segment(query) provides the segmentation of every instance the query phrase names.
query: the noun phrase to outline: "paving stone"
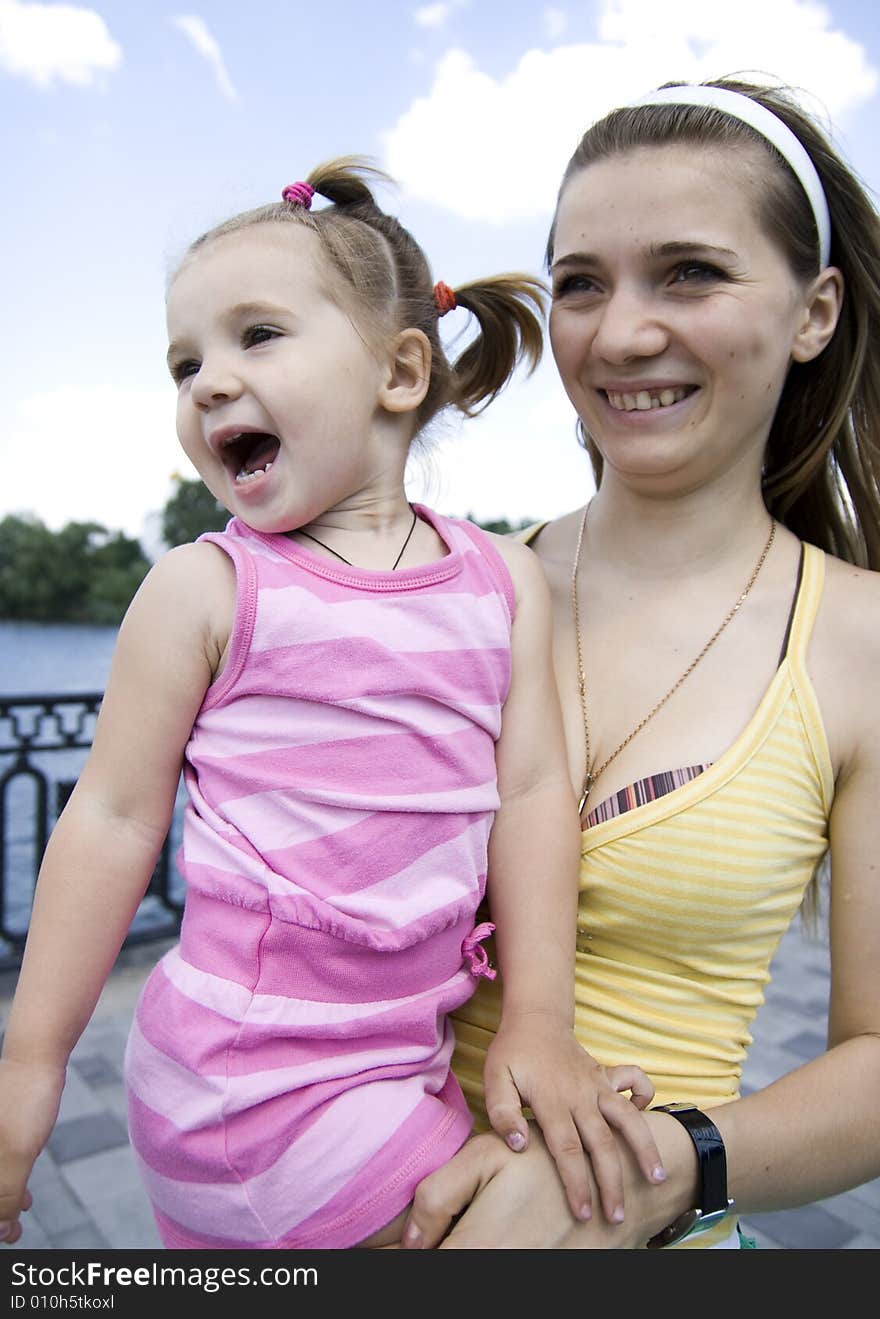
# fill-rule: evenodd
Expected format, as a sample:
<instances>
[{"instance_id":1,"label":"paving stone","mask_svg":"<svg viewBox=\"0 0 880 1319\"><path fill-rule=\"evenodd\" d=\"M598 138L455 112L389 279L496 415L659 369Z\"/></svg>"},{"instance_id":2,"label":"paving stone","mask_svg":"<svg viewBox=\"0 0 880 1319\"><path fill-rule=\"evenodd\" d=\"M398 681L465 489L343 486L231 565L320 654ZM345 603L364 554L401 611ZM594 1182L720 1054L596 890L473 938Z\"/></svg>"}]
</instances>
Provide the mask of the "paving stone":
<instances>
[{"instance_id":1,"label":"paving stone","mask_svg":"<svg viewBox=\"0 0 880 1319\"><path fill-rule=\"evenodd\" d=\"M88 1222L88 1213L78 1198L74 1195L57 1172L53 1180L44 1184L39 1191L33 1190L34 1204L31 1213L50 1237L77 1228Z\"/></svg>"},{"instance_id":2,"label":"paving stone","mask_svg":"<svg viewBox=\"0 0 880 1319\"><path fill-rule=\"evenodd\" d=\"M101 1201L92 1208L95 1224L112 1249L148 1248L162 1249L162 1243L155 1224L154 1216L145 1192L131 1190Z\"/></svg>"},{"instance_id":3,"label":"paving stone","mask_svg":"<svg viewBox=\"0 0 880 1319\"><path fill-rule=\"evenodd\" d=\"M70 1162L61 1168L63 1178L73 1192L94 1213L97 1203L130 1190L144 1190L130 1146L126 1142L124 1146Z\"/></svg>"},{"instance_id":4,"label":"paving stone","mask_svg":"<svg viewBox=\"0 0 880 1319\"><path fill-rule=\"evenodd\" d=\"M118 1068L105 1057L98 1053L81 1055L74 1054L71 1058L71 1064L82 1078L92 1087L117 1083L121 1081L121 1074Z\"/></svg>"},{"instance_id":5,"label":"paving stone","mask_svg":"<svg viewBox=\"0 0 880 1319\"><path fill-rule=\"evenodd\" d=\"M102 1110L101 1102L86 1082L71 1065L68 1069L59 1112L59 1122L70 1121L99 1114Z\"/></svg>"},{"instance_id":6,"label":"paving stone","mask_svg":"<svg viewBox=\"0 0 880 1319\"><path fill-rule=\"evenodd\" d=\"M21 1237L12 1249L16 1251L21 1250L38 1250L51 1249L53 1245L51 1238L39 1222L34 1216L32 1210L22 1215L21 1220L23 1231Z\"/></svg>"},{"instance_id":7,"label":"paving stone","mask_svg":"<svg viewBox=\"0 0 880 1319\"><path fill-rule=\"evenodd\" d=\"M63 1249L70 1250L102 1250L108 1248L108 1243L92 1222L84 1226L61 1235L53 1241L53 1247L59 1250Z\"/></svg>"},{"instance_id":8,"label":"paving stone","mask_svg":"<svg viewBox=\"0 0 880 1319\"><path fill-rule=\"evenodd\" d=\"M112 1115L103 1111L69 1121L58 1121L47 1145L56 1161L62 1165L74 1160L128 1143L127 1129Z\"/></svg>"},{"instance_id":9,"label":"paving stone","mask_svg":"<svg viewBox=\"0 0 880 1319\"><path fill-rule=\"evenodd\" d=\"M830 1213L819 1204L814 1204L764 1215L754 1215L748 1220L782 1248L803 1249L833 1249L842 1248L858 1234L851 1226Z\"/></svg>"},{"instance_id":10,"label":"paving stone","mask_svg":"<svg viewBox=\"0 0 880 1319\"><path fill-rule=\"evenodd\" d=\"M826 1050L826 1037L811 1031L802 1031L796 1035L790 1038L786 1042L787 1049L799 1056L805 1061L817 1057Z\"/></svg>"}]
</instances>

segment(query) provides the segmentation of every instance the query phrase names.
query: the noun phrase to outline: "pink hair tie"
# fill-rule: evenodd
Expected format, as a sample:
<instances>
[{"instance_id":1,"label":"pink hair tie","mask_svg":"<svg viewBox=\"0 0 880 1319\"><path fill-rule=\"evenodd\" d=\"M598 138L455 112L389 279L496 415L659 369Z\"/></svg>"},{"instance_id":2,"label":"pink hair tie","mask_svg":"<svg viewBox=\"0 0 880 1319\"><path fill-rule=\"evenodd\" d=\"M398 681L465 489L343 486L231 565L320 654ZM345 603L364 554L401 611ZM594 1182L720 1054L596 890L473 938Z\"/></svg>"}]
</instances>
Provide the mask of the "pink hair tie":
<instances>
[{"instance_id":1,"label":"pink hair tie","mask_svg":"<svg viewBox=\"0 0 880 1319\"><path fill-rule=\"evenodd\" d=\"M435 304L439 317L444 316L447 312L456 308L457 303L454 291L445 282L439 281L434 285L434 296Z\"/></svg>"},{"instance_id":2,"label":"pink hair tie","mask_svg":"<svg viewBox=\"0 0 880 1319\"><path fill-rule=\"evenodd\" d=\"M300 181L286 186L283 190L281 196L283 200L288 202L292 205L298 205L306 209L310 209L315 190L309 183Z\"/></svg>"}]
</instances>

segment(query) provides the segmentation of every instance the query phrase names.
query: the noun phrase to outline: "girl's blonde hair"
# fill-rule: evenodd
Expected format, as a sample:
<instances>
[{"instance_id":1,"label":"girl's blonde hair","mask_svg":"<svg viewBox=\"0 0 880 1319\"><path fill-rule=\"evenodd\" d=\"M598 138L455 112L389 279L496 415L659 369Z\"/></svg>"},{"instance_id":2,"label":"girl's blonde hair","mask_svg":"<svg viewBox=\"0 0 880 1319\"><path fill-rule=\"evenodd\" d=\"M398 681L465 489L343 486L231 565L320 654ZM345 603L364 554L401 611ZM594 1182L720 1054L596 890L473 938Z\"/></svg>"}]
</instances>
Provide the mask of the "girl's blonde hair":
<instances>
[{"instance_id":1,"label":"girl's blonde hair","mask_svg":"<svg viewBox=\"0 0 880 1319\"><path fill-rule=\"evenodd\" d=\"M283 200L238 214L206 232L190 246L187 256L218 237L257 225L279 223L302 225L317 236L338 294L367 342L387 342L406 327L423 331L432 347L429 389L415 416L417 432L449 404L470 417L484 408L501 392L522 359L533 372L541 357L547 289L539 279L520 273L501 274L454 288L455 305L466 309L476 320L478 332L454 361L450 362L439 339L439 314L429 263L420 245L399 221L379 208L370 185L392 180L362 157L341 157L318 165L301 184L284 191L307 200ZM332 204L314 211L308 207L308 193L312 190Z\"/></svg>"}]
</instances>

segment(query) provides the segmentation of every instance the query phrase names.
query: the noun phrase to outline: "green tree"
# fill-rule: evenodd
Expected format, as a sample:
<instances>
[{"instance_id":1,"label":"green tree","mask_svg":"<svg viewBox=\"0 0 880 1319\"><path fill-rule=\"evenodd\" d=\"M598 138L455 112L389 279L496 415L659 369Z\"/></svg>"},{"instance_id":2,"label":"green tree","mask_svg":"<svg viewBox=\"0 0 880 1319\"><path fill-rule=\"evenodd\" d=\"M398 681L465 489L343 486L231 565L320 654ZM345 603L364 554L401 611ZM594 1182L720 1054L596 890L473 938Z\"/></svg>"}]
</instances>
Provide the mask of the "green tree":
<instances>
[{"instance_id":1,"label":"green tree","mask_svg":"<svg viewBox=\"0 0 880 1319\"><path fill-rule=\"evenodd\" d=\"M174 492L164 506L161 520L163 540L169 548L194 541L205 531L223 531L231 515L214 497L200 479L191 480L176 474L172 477L175 487Z\"/></svg>"},{"instance_id":2,"label":"green tree","mask_svg":"<svg viewBox=\"0 0 880 1319\"><path fill-rule=\"evenodd\" d=\"M0 522L0 617L20 620L119 623L127 606L150 566L138 543L120 532L110 533L101 524L90 522L71 522L55 533L33 516L8 516Z\"/></svg>"},{"instance_id":3,"label":"green tree","mask_svg":"<svg viewBox=\"0 0 880 1319\"><path fill-rule=\"evenodd\" d=\"M483 521L476 519L473 514L468 513L466 518L487 531L503 535L508 535L516 532L530 525L538 519L525 518L515 522L511 522L506 519Z\"/></svg>"}]
</instances>

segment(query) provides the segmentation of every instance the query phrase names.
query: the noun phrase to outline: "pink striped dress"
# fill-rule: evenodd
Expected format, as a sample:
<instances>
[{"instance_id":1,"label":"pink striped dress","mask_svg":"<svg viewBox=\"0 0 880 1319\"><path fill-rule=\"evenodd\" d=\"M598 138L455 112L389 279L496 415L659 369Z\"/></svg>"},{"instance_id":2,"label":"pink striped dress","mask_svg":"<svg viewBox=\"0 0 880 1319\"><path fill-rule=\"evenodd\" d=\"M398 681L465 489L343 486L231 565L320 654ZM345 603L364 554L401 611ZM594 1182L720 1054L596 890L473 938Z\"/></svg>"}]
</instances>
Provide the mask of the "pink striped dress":
<instances>
[{"instance_id":1,"label":"pink striped dress","mask_svg":"<svg viewBox=\"0 0 880 1319\"><path fill-rule=\"evenodd\" d=\"M204 536L231 556L237 575L237 606L227 665L206 695L186 750L185 779L189 794L179 863L188 888L180 941L157 965L141 993L125 1056L131 1139L165 1245L174 1248L338 1248L352 1246L390 1221L407 1205L419 1180L450 1158L468 1136L472 1121L449 1065L454 1035L446 1015L470 997L482 965L472 949L476 909L485 890L489 830L499 803L494 752L509 681L513 587L502 560L479 528L416 507L447 544L447 556L426 566L386 573L359 570L311 553L285 536L258 533L232 518L224 533Z\"/></svg>"}]
</instances>

